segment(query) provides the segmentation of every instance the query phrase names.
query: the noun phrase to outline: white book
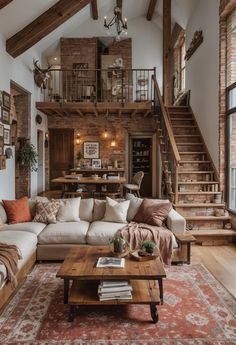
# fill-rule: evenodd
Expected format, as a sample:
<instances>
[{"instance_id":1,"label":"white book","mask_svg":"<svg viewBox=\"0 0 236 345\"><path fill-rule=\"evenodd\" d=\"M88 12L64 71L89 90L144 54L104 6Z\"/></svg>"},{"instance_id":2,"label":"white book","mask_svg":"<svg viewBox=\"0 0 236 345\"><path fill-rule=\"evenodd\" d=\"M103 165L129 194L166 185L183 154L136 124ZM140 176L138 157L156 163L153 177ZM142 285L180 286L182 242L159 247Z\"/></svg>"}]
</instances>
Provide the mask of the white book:
<instances>
[{"instance_id":1,"label":"white book","mask_svg":"<svg viewBox=\"0 0 236 345\"><path fill-rule=\"evenodd\" d=\"M99 286L98 288L98 292L101 293L119 292L126 291L132 291L132 287L129 285L129 286L113 287L103 288Z\"/></svg>"},{"instance_id":2,"label":"white book","mask_svg":"<svg viewBox=\"0 0 236 345\"><path fill-rule=\"evenodd\" d=\"M99 297L105 298L108 297L123 297L132 296L131 291L123 291L125 292L121 292L107 293L104 294L102 293L100 294L99 292Z\"/></svg>"},{"instance_id":3,"label":"white book","mask_svg":"<svg viewBox=\"0 0 236 345\"><path fill-rule=\"evenodd\" d=\"M113 300L118 300L116 299L121 300L131 300L132 298L132 296L125 296L127 297L121 296L123 297L100 297L99 299L100 301Z\"/></svg>"},{"instance_id":4,"label":"white book","mask_svg":"<svg viewBox=\"0 0 236 345\"><path fill-rule=\"evenodd\" d=\"M108 287L121 286L125 286L129 285L129 281L123 280L125 281L121 281L117 280L115 281L109 280L104 280L100 282L100 286L103 287Z\"/></svg>"},{"instance_id":5,"label":"white book","mask_svg":"<svg viewBox=\"0 0 236 345\"><path fill-rule=\"evenodd\" d=\"M96 267L101 268L110 268L108 267L117 268L124 268L125 264L125 260L124 258L108 257L100 257L97 262L97 263Z\"/></svg>"}]
</instances>

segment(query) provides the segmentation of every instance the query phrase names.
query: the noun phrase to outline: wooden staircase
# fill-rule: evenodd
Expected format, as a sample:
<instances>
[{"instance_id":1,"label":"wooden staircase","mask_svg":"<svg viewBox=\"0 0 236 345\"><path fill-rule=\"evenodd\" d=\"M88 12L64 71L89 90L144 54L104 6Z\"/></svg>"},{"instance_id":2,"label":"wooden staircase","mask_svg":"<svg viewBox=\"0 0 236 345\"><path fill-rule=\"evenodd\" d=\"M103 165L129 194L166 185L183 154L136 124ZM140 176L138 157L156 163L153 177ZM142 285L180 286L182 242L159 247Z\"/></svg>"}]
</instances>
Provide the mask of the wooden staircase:
<instances>
[{"instance_id":1,"label":"wooden staircase","mask_svg":"<svg viewBox=\"0 0 236 345\"><path fill-rule=\"evenodd\" d=\"M224 229L225 223L230 222L230 217L225 207L220 189L219 177L202 136L190 106L178 106L164 107L158 84L154 81L154 88L156 92L156 102L155 107L157 119L163 169L163 184L165 193L173 203L175 209L184 216L187 222L187 230L191 230L191 234L197 239L197 242L211 244L222 244L232 240L236 232L231 230L228 231Z\"/></svg>"}]
</instances>

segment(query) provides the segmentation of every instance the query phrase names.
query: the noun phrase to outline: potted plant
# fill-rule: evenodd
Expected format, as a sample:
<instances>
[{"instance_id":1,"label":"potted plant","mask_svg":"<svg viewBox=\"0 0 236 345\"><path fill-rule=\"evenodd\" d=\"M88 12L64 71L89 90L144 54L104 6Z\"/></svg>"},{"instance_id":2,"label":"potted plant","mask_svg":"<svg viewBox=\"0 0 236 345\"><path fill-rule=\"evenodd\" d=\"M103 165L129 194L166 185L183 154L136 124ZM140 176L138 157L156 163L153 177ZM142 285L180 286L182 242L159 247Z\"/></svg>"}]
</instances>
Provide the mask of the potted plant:
<instances>
[{"instance_id":1,"label":"potted plant","mask_svg":"<svg viewBox=\"0 0 236 345\"><path fill-rule=\"evenodd\" d=\"M27 168L31 171L37 171L38 155L38 154L34 145L29 143L28 141L25 141L20 148L18 154L18 158L20 165L21 165Z\"/></svg>"},{"instance_id":2,"label":"potted plant","mask_svg":"<svg viewBox=\"0 0 236 345\"><path fill-rule=\"evenodd\" d=\"M125 239L118 234L114 236L111 242L113 243L114 248L114 252L117 253L123 253L127 248L128 243L127 242Z\"/></svg>"},{"instance_id":3,"label":"potted plant","mask_svg":"<svg viewBox=\"0 0 236 345\"><path fill-rule=\"evenodd\" d=\"M141 250L147 253L151 254L153 253L156 246L155 242L154 242L150 240L146 240L148 241L144 241L141 246Z\"/></svg>"}]
</instances>

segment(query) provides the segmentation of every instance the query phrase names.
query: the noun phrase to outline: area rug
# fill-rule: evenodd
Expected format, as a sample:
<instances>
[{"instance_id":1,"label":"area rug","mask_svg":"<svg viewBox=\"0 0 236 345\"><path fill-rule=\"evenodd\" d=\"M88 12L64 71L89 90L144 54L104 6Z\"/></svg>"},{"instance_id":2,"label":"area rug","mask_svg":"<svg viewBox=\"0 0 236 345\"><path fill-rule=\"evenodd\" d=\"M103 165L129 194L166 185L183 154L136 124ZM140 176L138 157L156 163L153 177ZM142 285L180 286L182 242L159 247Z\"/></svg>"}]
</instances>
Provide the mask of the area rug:
<instances>
[{"instance_id":1,"label":"area rug","mask_svg":"<svg viewBox=\"0 0 236 345\"><path fill-rule=\"evenodd\" d=\"M68 306L63 304L63 281L55 277L59 264L38 264L34 269L18 292L11 301L0 317L0 344L9 345L100 345L236 345L236 301L230 294L202 265L180 266L174 266L167 268L167 278L164 282L164 305L158 307L159 313L159 322L155 325L151 321L149 306L145 305L125 306L116 306L81 307L78 315L72 323L67 322Z\"/></svg>"}]
</instances>

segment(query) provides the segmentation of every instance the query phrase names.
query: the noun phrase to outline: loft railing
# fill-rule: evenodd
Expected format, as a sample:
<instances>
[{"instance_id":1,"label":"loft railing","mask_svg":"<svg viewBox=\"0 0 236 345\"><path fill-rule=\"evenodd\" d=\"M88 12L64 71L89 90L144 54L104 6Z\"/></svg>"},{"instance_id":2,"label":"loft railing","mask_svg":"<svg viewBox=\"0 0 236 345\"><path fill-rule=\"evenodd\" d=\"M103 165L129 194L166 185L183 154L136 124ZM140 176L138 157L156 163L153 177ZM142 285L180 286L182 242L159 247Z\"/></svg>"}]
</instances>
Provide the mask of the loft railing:
<instances>
[{"instance_id":1,"label":"loft railing","mask_svg":"<svg viewBox=\"0 0 236 345\"><path fill-rule=\"evenodd\" d=\"M178 202L178 172L180 157L177 146L175 140L172 128L167 111L164 105L157 80L155 75L152 76L154 87L154 113L157 117L159 123L160 133L160 140L161 152L163 168L163 177L167 194L170 196L172 201L176 203Z\"/></svg>"},{"instance_id":2,"label":"loft railing","mask_svg":"<svg viewBox=\"0 0 236 345\"><path fill-rule=\"evenodd\" d=\"M47 88L43 91L44 101L55 102L117 102L124 103L134 101L140 102L151 101L153 100L153 89L152 76L155 69L131 69L110 68L106 69L75 69L71 70L61 69L54 69L50 71L50 77L47 83Z\"/></svg>"}]
</instances>

